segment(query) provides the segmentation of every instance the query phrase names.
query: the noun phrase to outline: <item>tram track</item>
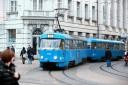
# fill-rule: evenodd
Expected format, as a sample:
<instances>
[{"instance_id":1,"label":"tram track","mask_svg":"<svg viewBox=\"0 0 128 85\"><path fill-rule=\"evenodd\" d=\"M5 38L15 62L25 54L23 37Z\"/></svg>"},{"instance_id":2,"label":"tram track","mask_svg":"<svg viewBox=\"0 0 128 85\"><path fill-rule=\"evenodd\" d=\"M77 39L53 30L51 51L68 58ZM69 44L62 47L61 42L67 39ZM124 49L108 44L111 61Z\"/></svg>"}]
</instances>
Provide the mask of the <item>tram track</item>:
<instances>
[{"instance_id":1,"label":"tram track","mask_svg":"<svg viewBox=\"0 0 128 85\"><path fill-rule=\"evenodd\" d=\"M53 75L52 71L49 71L49 75L56 80L56 81L65 85L83 85L87 82L83 82L82 80L78 79L77 75L76 77L73 77L66 73L66 70L62 70L61 73L67 80L68 81L64 81L64 79L62 78L58 78L57 76ZM76 78L77 78L77 79L76 80ZM70 83L70 81L71 81L71 82Z\"/></svg>"},{"instance_id":2,"label":"tram track","mask_svg":"<svg viewBox=\"0 0 128 85\"><path fill-rule=\"evenodd\" d=\"M58 82L63 84L66 85L73 85L69 83L60 79L56 77L52 74L52 71L49 71L49 75Z\"/></svg>"},{"instance_id":3,"label":"tram track","mask_svg":"<svg viewBox=\"0 0 128 85\"><path fill-rule=\"evenodd\" d=\"M105 69L104 64L99 67L102 71L109 73L110 74L111 74L122 77L127 78L128 78L128 76L124 76L127 74L125 72L123 76L122 74L121 76L122 72L118 70L113 67L114 65L118 65L116 64L114 64L110 67L112 72ZM109 67L105 67L108 69ZM114 71L116 72L113 72Z\"/></svg>"},{"instance_id":4,"label":"tram track","mask_svg":"<svg viewBox=\"0 0 128 85\"><path fill-rule=\"evenodd\" d=\"M115 68L114 69L114 64L111 68L116 71L122 73L127 74L128 76L128 73L127 72L123 72L118 70Z\"/></svg>"}]
</instances>

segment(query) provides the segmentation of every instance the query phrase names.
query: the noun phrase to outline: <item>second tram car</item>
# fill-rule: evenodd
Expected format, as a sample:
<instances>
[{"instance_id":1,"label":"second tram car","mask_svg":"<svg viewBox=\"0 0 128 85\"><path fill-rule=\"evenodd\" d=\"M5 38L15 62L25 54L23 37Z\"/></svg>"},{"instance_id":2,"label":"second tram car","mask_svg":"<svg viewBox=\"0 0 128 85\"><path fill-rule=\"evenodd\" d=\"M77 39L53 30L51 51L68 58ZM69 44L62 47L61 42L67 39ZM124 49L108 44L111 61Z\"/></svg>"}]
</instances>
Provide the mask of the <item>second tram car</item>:
<instances>
[{"instance_id":1,"label":"second tram car","mask_svg":"<svg viewBox=\"0 0 128 85\"><path fill-rule=\"evenodd\" d=\"M87 45L86 39L85 41L84 39L77 37L73 37L67 34L55 33L45 33L40 36L40 41L39 56L40 66L44 68L46 68L50 66L54 67L65 68L71 65L76 65L80 63L85 59L87 58L85 52Z\"/></svg>"},{"instance_id":2,"label":"second tram car","mask_svg":"<svg viewBox=\"0 0 128 85\"><path fill-rule=\"evenodd\" d=\"M124 54L124 48L125 50L124 42L120 41L112 40L98 39L92 38L88 38L87 41L88 47L85 52L87 56L88 59L95 60L104 60L105 58L105 51L107 47L110 48L110 49L112 53L112 59L117 59L122 58L122 57Z\"/></svg>"}]
</instances>

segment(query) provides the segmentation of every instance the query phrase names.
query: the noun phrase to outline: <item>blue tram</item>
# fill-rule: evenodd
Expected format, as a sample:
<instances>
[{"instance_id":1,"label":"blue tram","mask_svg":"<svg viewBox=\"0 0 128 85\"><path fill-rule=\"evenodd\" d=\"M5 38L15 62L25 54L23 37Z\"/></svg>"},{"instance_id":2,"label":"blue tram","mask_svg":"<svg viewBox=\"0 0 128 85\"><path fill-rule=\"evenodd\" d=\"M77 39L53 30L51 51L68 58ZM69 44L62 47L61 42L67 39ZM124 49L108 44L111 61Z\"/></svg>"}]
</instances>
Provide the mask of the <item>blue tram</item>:
<instances>
[{"instance_id":1,"label":"blue tram","mask_svg":"<svg viewBox=\"0 0 128 85\"><path fill-rule=\"evenodd\" d=\"M117 59L121 58L124 54L124 51L125 47L123 42L114 40L109 40L101 39L89 38L88 37L87 42L88 47L85 52L87 56L88 59L95 60L104 60L105 58L105 48L109 47L112 53L112 59Z\"/></svg>"},{"instance_id":2,"label":"blue tram","mask_svg":"<svg viewBox=\"0 0 128 85\"><path fill-rule=\"evenodd\" d=\"M54 67L65 68L72 65L76 65L82 62L83 60L87 58L85 52L86 49L84 48L87 48L87 44L86 40L83 39L78 37L74 37L67 34L55 33L45 33L40 36L40 41L39 56L40 66L44 68L46 68L50 66L50 67L52 66Z\"/></svg>"}]
</instances>

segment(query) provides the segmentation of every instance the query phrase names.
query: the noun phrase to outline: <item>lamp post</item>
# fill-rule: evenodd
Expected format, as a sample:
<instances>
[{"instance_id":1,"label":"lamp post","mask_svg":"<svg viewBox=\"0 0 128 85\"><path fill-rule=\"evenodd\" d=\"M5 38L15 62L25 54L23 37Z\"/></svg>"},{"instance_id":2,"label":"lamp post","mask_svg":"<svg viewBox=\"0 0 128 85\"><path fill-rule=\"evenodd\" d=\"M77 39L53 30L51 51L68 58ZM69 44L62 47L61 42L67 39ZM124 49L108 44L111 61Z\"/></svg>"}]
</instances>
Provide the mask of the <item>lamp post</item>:
<instances>
[{"instance_id":1,"label":"lamp post","mask_svg":"<svg viewBox=\"0 0 128 85\"><path fill-rule=\"evenodd\" d=\"M99 12L98 8L99 8L98 4L98 0L97 1L97 38L99 38L99 26L98 22L99 24L98 19L98 10Z\"/></svg>"}]
</instances>

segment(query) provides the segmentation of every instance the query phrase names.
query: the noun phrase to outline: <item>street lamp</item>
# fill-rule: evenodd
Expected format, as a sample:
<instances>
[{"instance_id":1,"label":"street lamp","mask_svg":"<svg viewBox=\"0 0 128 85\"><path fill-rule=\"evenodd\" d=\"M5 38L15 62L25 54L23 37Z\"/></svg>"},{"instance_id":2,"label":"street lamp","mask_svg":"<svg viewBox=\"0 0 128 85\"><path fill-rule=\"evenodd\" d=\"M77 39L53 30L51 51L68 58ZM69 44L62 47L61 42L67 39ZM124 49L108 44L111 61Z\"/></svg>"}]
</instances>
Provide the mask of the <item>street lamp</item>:
<instances>
[{"instance_id":1,"label":"street lamp","mask_svg":"<svg viewBox=\"0 0 128 85\"><path fill-rule=\"evenodd\" d=\"M99 30L98 19L98 10L99 12L98 7L99 7L98 4L98 0L97 1L97 38L99 38Z\"/></svg>"}]
</instances>

